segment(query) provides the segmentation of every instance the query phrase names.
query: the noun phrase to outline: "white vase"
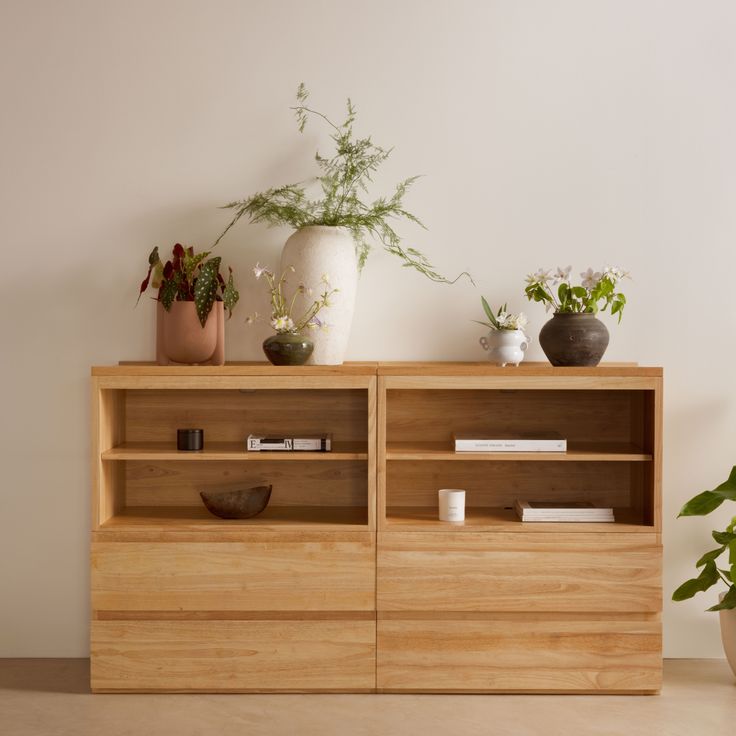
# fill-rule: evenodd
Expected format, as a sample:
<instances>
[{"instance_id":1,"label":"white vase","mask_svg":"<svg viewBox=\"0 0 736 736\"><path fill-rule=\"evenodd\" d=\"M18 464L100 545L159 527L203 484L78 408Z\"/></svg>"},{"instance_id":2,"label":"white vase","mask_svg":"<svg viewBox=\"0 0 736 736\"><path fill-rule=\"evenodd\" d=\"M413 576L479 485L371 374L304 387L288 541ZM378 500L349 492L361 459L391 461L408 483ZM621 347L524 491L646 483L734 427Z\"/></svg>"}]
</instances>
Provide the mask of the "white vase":
<instances>
[{"instance_id":1,"label":"white vase","mask_svg":"<svg viewBox=\"0 0 736 736\"><path fill-rule=\"evenodd\" d=\"M523 330L490 330L486 336L481 337L479 341L484 350L488 351L488 360L500 366L505 366L509 364L516 366L523 361L525 352L528 347L530 340Z\"/></svg>"},{"instance_id":2,"label":"white vase","mask_svg":"<svg viewBox=\"0 0 736 736\"><path fill-rule=\"evenodd\" d=\"M297 297L294 314L298 317L321 292L323 275L328 274L330 288L339 290L330 298L330 306L320 311L318 318L326 327L309 331L309 337L314 343L314 350L307 364L324 365L338 365L343 363L349 339L357 291L358 271L355 244L350 232L343 228L324 226L309 226L300 229L289 237L282 251L281 262L282 271L292 266L296 269L292 281L301 282L313 290L312 295Z\"/></svg>"},{"instance_id":3,"label":"white vase","mask_svg":"<svg viewBox=\"0 0 736 736\"><path fill-rule=\"evenodd\" d=\"M720 610L719 612L721 632L721 636L725 654L734 675L736 675L736 609ZM720 594L720 600L722 600L725 594Z\"/></svg>"}]
</instances>

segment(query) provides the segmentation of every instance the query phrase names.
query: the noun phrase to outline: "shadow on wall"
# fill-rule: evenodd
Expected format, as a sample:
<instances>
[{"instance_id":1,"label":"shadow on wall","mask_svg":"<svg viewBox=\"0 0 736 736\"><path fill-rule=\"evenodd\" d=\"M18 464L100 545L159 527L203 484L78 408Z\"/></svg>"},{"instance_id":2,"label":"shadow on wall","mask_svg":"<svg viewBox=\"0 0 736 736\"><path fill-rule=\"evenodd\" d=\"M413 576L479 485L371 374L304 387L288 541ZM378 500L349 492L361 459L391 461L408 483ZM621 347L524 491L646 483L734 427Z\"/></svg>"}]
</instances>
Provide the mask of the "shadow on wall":
<instances>
[{"instance_id":1,"label":"shadow on wall","mask_svg":"<svg viewBox=\"0 0 736 736\"><path fill-rule=\"evenodd\" d=\"M0 691L26 691L71 694L90 694L90 667L88 659L2 659L0 663Z\"/></svg>"}]
</instances>

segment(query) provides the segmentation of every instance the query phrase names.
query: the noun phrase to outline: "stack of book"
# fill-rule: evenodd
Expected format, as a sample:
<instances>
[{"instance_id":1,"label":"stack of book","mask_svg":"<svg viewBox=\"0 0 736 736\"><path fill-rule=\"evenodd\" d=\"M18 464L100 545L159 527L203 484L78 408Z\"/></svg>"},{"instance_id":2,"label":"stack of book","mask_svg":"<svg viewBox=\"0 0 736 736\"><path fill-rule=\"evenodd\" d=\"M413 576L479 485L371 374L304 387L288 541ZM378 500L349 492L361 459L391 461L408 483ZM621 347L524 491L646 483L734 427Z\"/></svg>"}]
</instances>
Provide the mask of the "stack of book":
<instances>
[{"instance_id":1,"label":"stack of book","mask_svg":"<svg viewBox=\"0 0 736 736\"><path fill-rule=\"evenodd\" d=\"M296 452L300 451L309 452L331 452L331 438L329 435L308 437L283 437L252 435L248 436L246 443L247 450L253 452L263 452L267 451L284 452Z\"/></svg>"},{"instance_id":2,"label":"stack of book","mask_svg":"<svg viewBox=\"0 0 736 736\"><path fill-rule=\"evenodd\" d=\"M463 435L454 435L455 452L549 452L567 452L567 441L559 435L552 433L539 433L532 436L502 437L487 437Z\"/></svg>"},{"instance_id":3,"label":"stack of book","mask_svg":"<svg viewBox=\"0 0 736 736\"><path fill-rule=\"evenodd\" d=\"M515 500L514 507L521 521L526 522L614 522L613 508L599 507L589 502L556 502Z\"/></svg>"}]
</instances>

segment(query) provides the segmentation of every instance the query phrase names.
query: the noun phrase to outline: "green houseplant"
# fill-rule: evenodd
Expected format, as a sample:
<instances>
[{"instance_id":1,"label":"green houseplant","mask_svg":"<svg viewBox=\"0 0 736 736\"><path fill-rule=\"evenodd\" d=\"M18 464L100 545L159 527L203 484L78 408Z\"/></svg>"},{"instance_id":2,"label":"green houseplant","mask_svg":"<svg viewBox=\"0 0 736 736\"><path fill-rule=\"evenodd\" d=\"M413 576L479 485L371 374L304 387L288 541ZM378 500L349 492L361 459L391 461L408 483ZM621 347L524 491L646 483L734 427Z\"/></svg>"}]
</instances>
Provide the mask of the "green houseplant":
<instances>
[{"instance_id":1,"label":"green houseplant","mask_svg":"<svg viewBox=\"0 0 736 736\"><path fill-rule=\"evenodd\" d=\"M539 342L550 362L556 366L595 366L601 361L609 342L609 334L606 327L595 315L610 309L611 315L617 315L620 322L626 303L625 295L619 290L619 282L629 274L617 267L609 266L597 272L590 268L581 273L581 283L573 284L570 277L572 268L568 266L554 271L541 269L527 277L526 296L530 301L543 303L547 311L553 310L553 316L540 331Z\"/></svg>"},{"instance_id":2,"label":"green houseplant","mask_svg":"<svg viewBox=\"0 0 736 736\"><path fill-rule=\"evenodd\" d=\"M291 297L287 296L287 276L296 272L292 265L278 278L272 271L257 264L253 270L256 279L264 278L269 293L271 314L270 323L276 334L269 337L263 342L263 350L270 362L275 365L302 365L310 358L314 347L313 341L302 333L307 330L317 330L327 326L318 316L321 310L329 306L331 300L338 290L330 287L328 274L323 275L320 284L320 293L316 298L312 297L313 291L302 282L296 286ZM299 295L305 295L312 298L311 303L303 313L299 314L295 311L295 304ZM246 321L253 323L258 317L257 313Z\"/></svg>"},{"instance_id":3,"label":"green houseplant","mask_svg":"<svg viewBox=\"0 0 736 736\"><path fill-rule=\"evenodd\" d=\"M724 529L712 531L712 537L718 546L704 553L696 563L696 568L700 569L699 575L686 581L675 590L672 596L673 601L685 600L718 584L726 585L726 591L721 594L719 602L707 610L720 612L721 633L725 652L732 669L736 675L736 515ZM710 513L721 506L724 501L736 501L736 465L732 470L727 480L712 490L705 491L692 498L682 508L678 516L702 516ZM718 561L726 552L728 556L727 566L719 566Z\"/></svg>"},{"instance_id":4,"label":"green houseplant","mask_svg":"<svg viewBox=\"0 0 736 736\"><path fill-rule=\"evenodd\" d=\"M525 352L529 344L529 339L524 330L527 324L527 316L523 313L513 314L508 311L507 304L502 305L495 313L485 298L481 296L481 303L488 321L474 320L489 329L487 335L481 337L479 341L483 349L488 351L488 360L500 366L512 365L517 366L523 361Z\"/></svg>"},{"instance_id":5,"label":"green houseplant","mask_svg":"<svg viewBox=\"0 0 736 736\"><path fill-rule=\"evenodd\" d=\"M423 226L420 220L405 207L404 197L418 177L410 177L398 183L390 194L373 199L369 198L369 189L375 174L390 156L392 150L376 145L370 137L360 137L355 133L356 109L348 99L345 120L337 123L323 113L308 106L308 92L303 84L298 87L296 104L292 109L296 115L299 131L303 132L310 118L316 118L327 126L333 150L329 155L315 154L316 176L310 180L269 189L225 205L235 213L215 244L243 217L252 223L264 223L270 226L288 226L296 231L285 244L281 259L282 273L292 264L307 283L317 283L322 273L330 273L333 285L340 290L327 314L331 328L316 337L312 361L321 364L342 363L347 346L357 290L358 273L365 263L373 243L379 243L385 250L401 259L403 266L417 271L433 281L449 283L418 249L404 245L396 229L396 223L407 222Z\"/></svg>"},{"instance_id":6,"label":"green houseplant","mask_svg":"<svg viewBox=\"0 0 736 736\"><path fill-rule=\"evenodd\" d=\"M172 257L164 263L160 259L158 247L154 248L148 257L148 271L140 286L138 301L149 287L157 290L157 362L165 365L171 363L224 364L224 309L230 316L239 298L231 268L226 282L220 271L221 257L210 257L210 251L195 253L193 246L187 248L177 243L173 248Z\"/></svg>"}]
</instances>

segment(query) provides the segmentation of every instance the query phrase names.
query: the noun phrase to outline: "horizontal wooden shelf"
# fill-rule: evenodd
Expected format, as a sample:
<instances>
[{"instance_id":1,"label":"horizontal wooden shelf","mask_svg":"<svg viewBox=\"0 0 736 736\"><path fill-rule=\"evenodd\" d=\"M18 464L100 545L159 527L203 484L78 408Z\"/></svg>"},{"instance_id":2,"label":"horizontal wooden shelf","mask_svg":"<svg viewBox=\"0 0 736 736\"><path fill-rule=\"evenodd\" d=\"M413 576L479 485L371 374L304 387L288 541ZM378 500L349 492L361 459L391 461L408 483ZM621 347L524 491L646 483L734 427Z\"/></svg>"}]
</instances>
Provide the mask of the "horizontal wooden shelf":
<instances>
[{"instance_id":1,"label":"horizontal wooden shelf","mask_svg":"<svg viewBox=\"0 0 736 736\"><path fill-rule=\"evenodd\" d=\"M477 532L482 531L504 531L555 532L559 533L600 531L621 533L636 532L654 532L654 527L637 522L634 512L630 509L620 508L614 509L615 522L590 523L586 522L521 522L513 509L499 508L467 508L465 522L442 522L438 520L438 509L434 507L388 507L385 528L392 531L440 531L444 532L465 531Z\"/></svg>"},{"instance_id":2,"label":"horizontal wooden shelf","mask_svg":"<svg viewBox=\"0 0 736 736\"><path fill-rule=\"evenodd\" d=\"M270 506L255 518L239 520L226 520L215 517L203 507L190 506L176 507L157 506L153 507L128 507L101 524L101 530L119 531L160 529L167 531L211 531L217 527L231 530L245 527L266 530L311 530L315 531L338 530L357 530L368 527L368 511L366 507L310 506Z\"/></svg>"},{"instance_id":3,"label":"horizontal wooden shelf","mask_svg":"<svg viewBox=\"0 0 736 736\"><path fill-rule=\"evenodd\" d=\"M583 461L598 462L614 461L629 462L648 461L652 460L652 454L642 452L640 448L628 443L568 443L568 452L456 452L448 443L438 442L392 442L387 445L387 460L399 460L422 461L428 460L443 461L556 461L579 462Z\"/></svg>"},{"instance_id":4,"label":"horizontal wooden shelf","mask_svg":"<svg viewBox=\"0 0 736 736\"><path fill-rule=\"evenodd\" d=\"M103 460L118 460L159 461L172 460L211 461L292 461L319 460L324 461L367 460L367 443L353 442L333 442L333 450L329 452L283 452L279 451L249 452L245 449L245 442L209 442L205 440L205 449L201 451L177 451L175 443L158 442L144 443L124 443L103 452L101 456Z\"/></svg>"}]
</instances>

